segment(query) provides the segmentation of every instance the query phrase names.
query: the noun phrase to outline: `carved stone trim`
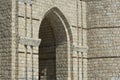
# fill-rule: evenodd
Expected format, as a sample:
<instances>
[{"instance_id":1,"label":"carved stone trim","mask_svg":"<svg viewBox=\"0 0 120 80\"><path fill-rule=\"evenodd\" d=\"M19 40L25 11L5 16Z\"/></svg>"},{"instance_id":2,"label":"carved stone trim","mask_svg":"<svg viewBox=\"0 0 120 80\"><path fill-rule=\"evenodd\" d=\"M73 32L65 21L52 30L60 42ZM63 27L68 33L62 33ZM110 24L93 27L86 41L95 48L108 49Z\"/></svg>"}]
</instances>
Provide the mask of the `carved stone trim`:
<instances>
[{"instance_id":1,"label":"carved stone trim","mask_svg":"<svg viewBox=\"0 0 120 80\"><path fill-rule=\"evenodd\" d=\"M20 37L19 40L19 42L20 44L29 46L38 47L40 45L41 41L41 39L36 39L24 37Z\"/></svg>"},{"instance_id":2,"label":"carved stone trim","mask_svg":"<svg viewBox=\"0 0 120 80\"><path fill-rule=\"evenodd\" d=\"M83 52L87 52L88 50L88 46L78 46L74 45L73 47L73 51Z\"/></svg>"}]
</instances>

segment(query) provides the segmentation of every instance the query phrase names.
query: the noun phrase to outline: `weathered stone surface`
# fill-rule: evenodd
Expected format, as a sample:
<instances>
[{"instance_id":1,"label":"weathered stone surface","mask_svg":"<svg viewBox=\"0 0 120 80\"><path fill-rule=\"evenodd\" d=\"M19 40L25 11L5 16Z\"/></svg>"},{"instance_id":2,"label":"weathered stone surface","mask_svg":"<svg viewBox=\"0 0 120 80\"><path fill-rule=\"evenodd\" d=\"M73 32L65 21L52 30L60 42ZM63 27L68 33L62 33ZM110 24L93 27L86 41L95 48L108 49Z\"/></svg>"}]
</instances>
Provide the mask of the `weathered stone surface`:
<instances>
[{"instance_id":1,"label":"weathered stone surface","mask_svg":"<svg viewBox=\"0 0 120 80\"><path fill-rule=\"evenodd\" d=\"M78 17L77 14L77 7L76 0L32 0L32 23L31 23L31 2L28 2L31 0L27 0L27 11L26 22L25 19L25 5L23 0L17 0L19 1L17 5L18 7L18 11L16 14L16 5L15 0L0 0L0 80L26 80L26 76L28 80L39 80L40 77L43 80L78 80L78 78L82 80L112 80L119 79L120 67L119 63L120 55L120 35L119 37L120 29L120 1L118 0L83 0L81 7L81 0L78 3ZM25 37L30 38L23 41L24 44L18 44L16 37L17 29L18 27L18 36ZM42 39L41 44L31 48L31 45L35 45L39 43L39 39ZM31 34L32 30L33 30L33 36L31 42ZM25 50L27 49L27 55L26 57ZM28 33L26 34L25 30L26 28ZM81 52L83 52L83 56L82 58ZM26 49L24 45L27 45ZM73 45L77 45L74 47L73 49ZM78 19L78 24L76 23ZM80 28L83 27L83 30ZM32 24L33 29L31 27ZM35 41L38 40L38 42ZM89 46L88 47L83 46ZM79 35L78 34L79 30ZM27 71L26 69L27 66ZM82 71L83 68L83 73Z\"/></svg>"},{"instance_id":2,"label":"weathered stone surface","mask_svg":"<svg viewBox=\"0 0 120 80\"><path fill-rule=\"evenodd\" d=\"M6 1L0 0L0 80L10 80L11 78L11 8L12 10L11 5L11 0L4 0Z\"/></svg>"},{"instance_id":3,"label":"weathered stone surface","mask_svg":"<svg viewBox=\"0 0 120 80\"><path fill-rule=\"evenodd\" d=\"M20 37L19 40L19 42L20 44L29 46L38 47L40 45L41 41L41 39L36 39L24 37Z\"/></svg>"},{"instance_id":4,"label":"weathered stone surface","mask_svg":"<svg viewBox=\"0 0 120 80\"><path fill-rule=\"evenodd\" d=\"M116 79L119 75L119 71L120 71L118 62L119 64L120 55L120 51L119 46L120 42L119 38L120 39L119 35L120 31L120 20L119 22L120 17L119 15L120 11L119 7L120 5L120 1L118 0L102 0L98 1L90 1L87 3L88 7L87 9L88 9L87 17L88 17L87 21L87 25L89 29L88 32L88 44L89 48L88 53L89 60L88 61L88 80L118 80Z\"/></svg>"}]
</instances>

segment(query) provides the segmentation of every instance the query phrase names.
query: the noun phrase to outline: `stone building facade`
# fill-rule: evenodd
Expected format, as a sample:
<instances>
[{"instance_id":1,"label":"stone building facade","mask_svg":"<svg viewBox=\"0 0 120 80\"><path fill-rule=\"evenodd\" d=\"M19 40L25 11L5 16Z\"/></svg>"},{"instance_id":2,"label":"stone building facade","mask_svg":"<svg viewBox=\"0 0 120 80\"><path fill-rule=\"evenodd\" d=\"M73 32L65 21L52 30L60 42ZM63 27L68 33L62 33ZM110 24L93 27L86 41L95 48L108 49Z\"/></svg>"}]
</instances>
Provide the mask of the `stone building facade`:
<instances>
[{"instance_id":1,"label":"stone building facade","mask_svg":"<svg viewBox=\"0 0 120 80\"><path fill-rule=\"evenodd\" d=\"M120 80L120 39L120 34L119 36L120 30L120 1L118 0L31 0L26 0L28 1L22 0L0 0L0 80Z\"/></svg>"}]
</instances>

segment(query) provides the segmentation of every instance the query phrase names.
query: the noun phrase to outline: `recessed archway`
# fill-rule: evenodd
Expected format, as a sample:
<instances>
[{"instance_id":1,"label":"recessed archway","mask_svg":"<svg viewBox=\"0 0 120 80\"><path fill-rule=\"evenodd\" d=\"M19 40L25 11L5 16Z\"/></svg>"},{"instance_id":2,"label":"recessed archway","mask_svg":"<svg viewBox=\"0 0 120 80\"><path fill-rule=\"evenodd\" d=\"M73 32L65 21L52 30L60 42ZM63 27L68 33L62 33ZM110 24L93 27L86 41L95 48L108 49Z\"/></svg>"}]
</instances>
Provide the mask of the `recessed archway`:
<instances>
[{"instance_id":1,"label":"recessed archway","mask_svg":"<svg viewBox=\"0 0 120 80\"><path fill-rule=\"evenodd\" d=\"M64 15L58 10L60 9L54 8L53 8L47 12L44 17L42 21L40 26L39 37L40 39L41 37L42 41L39 47L39 80L67 80L68 78L68 71L70 70L67 68L71 66L69 66L70 60L69 62L70 58L70 45L71 41L70 34L68 30L71 30L67 28L68 24L65 18L64 19Z\"/></svg>"}]
</instances>

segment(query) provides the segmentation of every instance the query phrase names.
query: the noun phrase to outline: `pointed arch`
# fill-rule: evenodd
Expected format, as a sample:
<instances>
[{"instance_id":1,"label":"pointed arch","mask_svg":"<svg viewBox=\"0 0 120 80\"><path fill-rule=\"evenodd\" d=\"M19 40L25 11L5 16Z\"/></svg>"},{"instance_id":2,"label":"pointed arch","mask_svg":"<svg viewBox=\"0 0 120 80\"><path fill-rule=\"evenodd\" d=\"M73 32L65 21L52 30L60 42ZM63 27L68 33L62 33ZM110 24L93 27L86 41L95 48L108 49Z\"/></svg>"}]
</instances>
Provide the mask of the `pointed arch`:
<instances>
[{"instance_id":1,"label":"pointed arch","mask_svg":"<svg viewBox=\"0 0 120 80\"><path fill-rule=\"evenodd\" d=\"M45 13L42 18L42 20L50 13L54 13L58 18L59 16L59 19L63 22L68 33L69 34L70 42L73 43L73 39L72 32L70 26L70 25L67 18L65 17L63 13L60 9L56 7L53 7L46 12ZM42 21L40 21L40 23L41 25Z\"/></svg>"},{"instance_id":2,"label":"pointed arch","mask_svg":"<svg viewBox=\"0 0 120 80\"><path fill-rule=\"evenodd\" d=\"M55 73L57 74L53 77L57 79L58 79L58 78L62 80L68 80L68 79L70 80L71 72L70 73L71 66L71 62L72 42L73 40L72 36L72 32L70 28L70 26L67 20L64 15L57 7L54 7L52 8L46 12L43 18L42 19L39 31L39 38L41 38L43 40L39 48L39 56L42 56L44 52L46 57L48 55L50 54L45 52L49 49L44 49L42 48L44 47L46 48L46 46L50 48L52 48L52 55L55 55L54 60L55 64L54 62L54 68L57 68L53 71L57 71L53 73L55 74ZM45 67L45 65L43 65L41 70L40 71L40 75L41 73L41 72ZM52 57L50 57L51 55L45 58L49 59L48 58L50 59ZM50 75L50 74L46 72L46 75L47 73L49 77ZM40 63L41 65L44 61ZM48 69L49 71L49 66L48 68L45 69ZM47 61L46 63L48 63ZM54 47L51 47L52 46Z\"/></svg>"}]
</instances>

